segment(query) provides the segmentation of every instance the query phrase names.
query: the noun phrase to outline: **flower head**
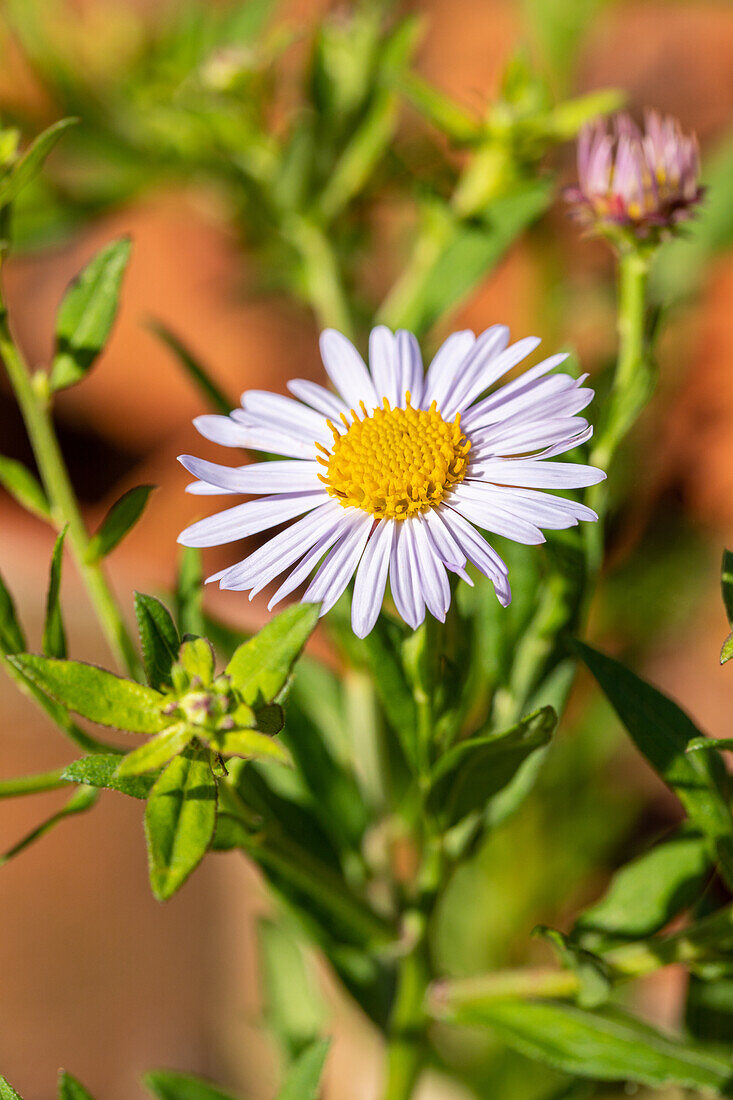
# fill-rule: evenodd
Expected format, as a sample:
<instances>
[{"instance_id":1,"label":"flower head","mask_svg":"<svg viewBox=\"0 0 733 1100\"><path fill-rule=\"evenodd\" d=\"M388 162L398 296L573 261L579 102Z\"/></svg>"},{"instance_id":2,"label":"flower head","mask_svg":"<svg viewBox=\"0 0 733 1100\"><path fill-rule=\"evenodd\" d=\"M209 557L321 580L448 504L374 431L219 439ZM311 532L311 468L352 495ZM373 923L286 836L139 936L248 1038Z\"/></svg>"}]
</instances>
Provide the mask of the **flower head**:
<instances>
[{"instance_id":1,"label":"flower head","mask_svg":"<svg viewBox=\"0 0 733 1100\"><path fill-rule=\"evenodd\" d=\"M617 114L608 129L605 118L584 127L578 141L578 187L566 190L566 198L580 220L598 230L630 229L635 235L644 237L659 231L672 229L679 222L690 218L703 193L699 183L699 152L696 137L683 134L678 120L648 110L642 131L626 112Z\"/></svg>"},{"instance_id":2,"label":"flower head","mask_svg":"<svg viewBox=\"0 0 733 1100\"><path fill-rule=\"evenodd\" d=\"M470 331L456 332L444 342L424 374L419 345L411 332L374 328L369 342L369 369L348 339L331 329L321 335L322 360L336 393L308 380L293 380L288 386L295 399L260 391L244 392L241 407L228 416L204 415L194 422L201 435L220 444L276 453L284 459L230 468L184 454L179 460L198 480L188 487L194 493L252 494L258 497L196 522L178 537L185 546L221 545L286 524L259 549L212 577L222 588L249 591L251 598L282 574L286 576L269 602L270 608L315 573L302 600L322 603L321 614L332 607L355 575L351 625L361 638L371 631L381 608L388 578L397 612L414 629L424 620L426 610L443 622L451 600L450 572L472 583L465 569L469 561L492 581L499 601L506 606L511 598L506 565L476 527L529 545L545 541L541 529L563 529L598 517L579 501L543 491L579 488L601 481L604 472L587 465L546 461L584 443L593 431L579 414L594 393L567 373L551 373L567 356L553 355L498 389L487 391L540 344L534 337L509 345L509 329L496 324L477 337Z\"/></svg>"}]
</instances>

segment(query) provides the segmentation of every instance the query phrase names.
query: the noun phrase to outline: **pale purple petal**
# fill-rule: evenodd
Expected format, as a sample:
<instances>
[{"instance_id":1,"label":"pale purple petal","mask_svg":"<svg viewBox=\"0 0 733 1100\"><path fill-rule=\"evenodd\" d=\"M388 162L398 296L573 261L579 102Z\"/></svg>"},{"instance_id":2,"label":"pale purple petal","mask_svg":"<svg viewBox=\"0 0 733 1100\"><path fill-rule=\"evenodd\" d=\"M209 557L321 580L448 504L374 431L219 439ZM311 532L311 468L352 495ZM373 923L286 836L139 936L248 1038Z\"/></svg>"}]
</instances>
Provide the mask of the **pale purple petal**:
<instances>
[{"instance_id":1,"label":"pale purple petal","mask_svg":"<svg viewBox=\"0 0 733 1100\"><path fill-rule=\"evenodd\" d=\"M378 617L383 601L396 525L394 520L382 520L377 525L367 544L357 570L352 601L351 621L354 632L360 638L366 637L372 630Z\"/></svg>"},{"instance_id":2,"label":"pale purple petal","mask_svg":"<svg viewBox=\"0 0 733 1100\"><path fill-rule=\"evenodd\" d=\"M484 529L523 544L536 545L544 542L545 538L540 529L533 523L520 519L501 507L483 491L483 484L479 482L464 482L455 487L449 498L449 506L469 521Z\"/></svg>"},{"instance_id":3,"label":"pale purple petal","mask_svg":"<svg viewBox=\"0 0 733 1100\"><path fill-rule=\"evenodd\" d=\"M185 491L193 495L200 495L204 496L213 495L237 495L234 491L221 488L199 480L191 483L185 487Z\"/></svg>"},{"instance_id":4,"label":"pale purple petal","mask_svg":"<svg viewBox=\"0 0 733 1100\"><path fill-rule=\"evenodd\" d=\"M506 607L511 601L511 592L508 579L508 571L506 565L490 544L460 515L451 509L445 508L445 520L453 536L476 568L491 580L500 603Z\"/></svg>"},{"instance_id":5,"label":"pale purple petal","mask_svg":"<svg viewBox=\"0 0 733 1100\"><path fill-rule=\"evenodd\" d=\"M421 517L417 516L411 527L413 538L413 547L417 578L420 583L423 598L430 612L437 620L444 622L451 599L450 587L444 563L440 559L435 550L426 526L421 522Z\"/></svg>"},{"instance_id":6,"label":"pale purple petal","mask_svg":"<svg viewBox=\"0 0 733 1100\"><path fill-rule=\"evenodd\" d=\"M355 571L365 547L373 524L373 518L370 514L354 509L350 528L332 550L316 574L303 597L304 602L321 603L321 616L331 609L343 593Z\"/></svg>"},{"instance_id":7,"label":"pale purple petal","mask_svg":"<svg viewBox=\"0 0 733 1100\"><path fill-rule=\"evenodd\" d=\"M434 400L439 410L453 384L462 364L474 345L476 338L472 330L464 330L452 334L445 340L436 353L427 371L422 403L423 408L428 409Z\"/></svg>"},{"instance_id":8,"label":"pale purple petal","mask_svg":"<svg viewBox=\"0 0 733 1100\"><path fill-rule=\"evenodd\" d=\"M509 339L509 329L502 325L493 325L478 336L471 350L462 363L453 385L441 405L440 410L443 419L450 421L470 403L468 395L482 392L490 383L480 384L477 391L476 386L480 380L491 377L491 363L505 349Z\"/></svg>"},{"instance_id":9,"label":"pale purple petal","mask_svg":"<svg viewBox=\"0 0 733 1100\"><path fill-rule=\"evenodd\" d=\"M277 590L268 603L269 611L287 595L304 582L329 548L344 534L351 524L351 517L345 513L343 518L322 536L310 550L303 557L295 568ZM251 600L265 585L258 583L249 596Z\"/></svg>"},{"instance_id":10,"label":"pale purple petal","mask_svg":"<svg viewBox=\"0 0 733 1100\"><path fill-rule=\"evenodd\" d=\"M287 386L291 393L301 401L309 405L318 412L333 420L339 420L341 413L348 414L349 408L339 397L324 387L312 381L301 379L288 381Z\"/></svg>"},{"instance_id":11,"label":"pale purple petal","mask_svg":"<svg viewBox=\"0 0 733 1100\"><path fill-rule=\"evenodd\" d=\"M326 329L321 333L320 340L321 356L326 370L334 386L344 399L350 409L359 410L362 400L370 412L380 403L371 378L363 360L353 345L345 336L333 329Z\"/></svg>"},{"instance_id":12,"label":"pale purple petal","mask_svg":"<svg viewBox=\"0 0 733 1100\"><path fill-rule=\"evenodd\" d=\"M264 391L251 390L242 394L241 402L244 413L252 422L259 423L288 435L293 435L304 442L312 444L316 440L330 445L333 435L323 415L306 406L301 402L285 396Z\"/></svg>"},{"instance_id":13,"label":"pale purple petal","mask_svg":"<svg viewBox=\"0 0 733 1100\"><path fill-rule=\"evenodd\" d=\"M385 326L381 325L372 329L369 341L369 365L375 389L380 403L386 397L391 407L397 407L400 400L400 395L398 387L398 373L396 365L396 343L394 334Z\"/></svg>"},{"instance_id":14,"label":"pale purple petal","mask_svg":"<svg viewBox=\"0 0 733 1100\"><path fill-rule=\"evenodd\" d=\"M415 407L420 407L423 394L424 376L421 352L417 339L410 331L400 330L396 334L396 360L398 375L399 404L401 408L406 406L406 393L410 394L411 404Z\"/></svg>"},{"instance_id":15,"label":"pale purple petal","mask_svg":"<svg viewBox=\"0 0 733 1100\"><path fill-rule=\"evenodd\" d=\"M221 465L189 455L181 455L178 460L190 473L217 489L231 492L264 494L271 493L288 493L319 490L322 486L317 477L324 469L319 463L297 460L256 463L233 468Z\"/></svg>"},{"instance_id":16,"label":"pale purple petal","mask_svg":"<svg viewBox=\"0 0 733 1100\"><path fill-rule=\"evenodd\" d=\"M413 629L417 629L425 618L425 606L415 579L415 566L412 554L411 525L409 521L400 521L397 525L390 561L390 586L393 599L398 612L405 622Z\"/></svg>"},{"instance_id":17,"label":"pale purple petal","mask_svg":"<svg viewBox=\"0 0 733 1100\"><path fill-rule=\"evenodd\" d=\"M206 439L224 446L244 448L248 446L246 430L229 416L214 414L207 414L196 417L193 422L195 428Z\"/></svg>"},{"instance_id":18,"label":"pale purple petal","mask_svg":"<svg viewBox=\"0 0 733 1100\"><path fill-rule=\"evenodd\" d=\"M483 478L499 484L532 488L572 489L596 484L605 479L606 475L604 471L588 465L562 462L550 462L533 459L488 459L482 463Z\"/></svg>"},{"instance_id":19,"label":"pale purple petal","mask_svg":"<svg viewBox=\"0 0 733 1100\"><path fill-rule=\"evenodd\" d=\"M186 528L178 537L178 542L188 547L207 547L225 544L255 534L282 523L313 509L331 499L325 490L320 491L277 495L246 502L200 520Z\"/></svg>"}]
</instances>

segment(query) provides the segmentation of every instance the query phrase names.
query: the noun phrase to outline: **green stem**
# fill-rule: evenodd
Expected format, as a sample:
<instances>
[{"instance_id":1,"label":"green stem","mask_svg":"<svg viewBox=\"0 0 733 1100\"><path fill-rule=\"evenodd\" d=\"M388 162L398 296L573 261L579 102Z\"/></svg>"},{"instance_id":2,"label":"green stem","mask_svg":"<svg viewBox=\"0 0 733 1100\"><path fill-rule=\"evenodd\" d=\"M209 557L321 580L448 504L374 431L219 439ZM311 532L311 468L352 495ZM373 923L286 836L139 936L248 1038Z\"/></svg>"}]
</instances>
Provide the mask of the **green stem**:
<instances>
[{"instance_id":1,"label":"green stem","mask_svg":"<svg viewBox=\"0 0 733 1100\"><path fill-rule=\"evenodd\" d=\"M100 623L115 656L133 676L139 668L139 660L101 566L86 561L89 538L66 468L54 429L46 396L35 387L25 362L11 335L6 307L0 296L0 353L20 408L51 508L54 521L59 529L68 525L68 540Z\"/></svg>"},{"instance_id":2,"label":"green stem","mask_svg":"<svg viewBox=\"0 0 733 1100\"><path fill-rule=\"evenodd\" d=\"M54 790L69 787L69 782L61 778L65 768L61 768L40 774L15 778L6 780L0 780L0 799L8 798Z\"/></svg>"},{"instance_id":3,"label":"green stem","mask_svg":"<svg viewBox=\"0 0 733 1100\"><path fill-rule=\"evenodd\" d=\"M386 1078L383 1100L410 1100L422 1070L425 1058L425 1024L424 1000L429 978L424 936L425 919L422 913L414 914L419 922L419 935L411 951L402 960L399 968L397 992L388 1031L386 1067Z\"/></svg>"},{"instance_id":4,"label":"green stem","mask_svg":"<svg viewBox=\"0 0 733 1100\"><path fill-rule=\"evenodd\" d=\"M351 339L354 339L354 327L348 302L335 254L327 237L320 227L313 222L300 217L291 217L284 227L284 233L300 257L305 279L306 294L313 309L320 328L333 327Z\"/></svg>"}]
</instances>

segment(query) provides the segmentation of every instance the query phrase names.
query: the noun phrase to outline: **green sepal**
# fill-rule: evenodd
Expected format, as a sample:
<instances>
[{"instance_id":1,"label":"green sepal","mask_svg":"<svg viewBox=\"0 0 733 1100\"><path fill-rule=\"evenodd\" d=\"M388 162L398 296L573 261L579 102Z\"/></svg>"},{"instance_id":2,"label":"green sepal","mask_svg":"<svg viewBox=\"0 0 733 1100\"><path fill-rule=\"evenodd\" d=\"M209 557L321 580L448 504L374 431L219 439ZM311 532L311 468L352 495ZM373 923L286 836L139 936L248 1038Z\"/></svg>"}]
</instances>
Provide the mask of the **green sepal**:
<instances>
[{"instance_id":1,"label":"green sepal","mask_svg":"<svg viewBox=\"0 0 733 1100\"><path fill-rule=\"evenodd\" d=\"M210 844L214 833L216 817L217 789L208 759L208 750L197 750L174 758L156 780L147 803L144 822L148 853L150 881L154 896L161 901L169 899L183 884L202 859Z\"/></svg>"},{"instance_id":2,"label":"green sepal","mask_svg":"<svg viewBox=\"0 0 733 1100\"><path fill-rule=\"evenodd\" d=\"M164 685L171 685L171 666L177 658L180 646L180 640L177 629L170 614L161 601L154 597L135 592L135 611L142 649L144 666L149 686L158 690Z\"/></svg>"},{"instance_id":3,"label":"green sepal","mask_svg":"<svg viewBox=\"0 0 733 1100\"><path fill-rule=\"evenodd\" d=\"M134 487L123 494L111 507L99 528L90 539L85 555L85 563L94 565L111 552L136 524L142 515L154 485L147 484Z\"/></svg>"},{"instance_id":4,"label":"green sepal","mask_svg":"<svg viewBox=\"0 0 733 1100\"><path fill-rule=\"evenodd\" d=\"M186 722L179 722L167 728L136 749L121 758L116 773L118 777L136 776L165 766L171 758L184 750L192 738L192 732Z\"/></svg>"},{"instance_id":5,"label":"green sepal","mask_svg":"<svg viewBox=\"0 0 733 1100\"><path fill-rule=\"evenodd\" d=\"M248 705L258 707L276 701L286 685L293 666L318 620L319 604L296 604L282 612L270 621L261 631L238 648L233 655L226 670L234 686Z\"/></svg>"},{"instance_id":6,"label":"green sepal","mask_svg":"<svg viewBox=\"0 0 733 1100\"><path fill-rule=\"evenodd\" d=\"M121 757L117 754L94 753L72 762L62 771L61 778L67 781L120 792L137 799L146 800L156 778L148 775L120 777L117 770Z\"/></svg>"},{"instance_id":7,"label":"green sepal","mask_svg":"<svg viewBox=\"0 0 733 1100\"><path fill-rule=\"evenodd\" d=\"M192 638L184 641L180 648L178 656L178 662L190 680L198 679L200 685L205 687L210 685L214 677L215 667L215 656L210 642L205 638Z\"/></svg>"},{"instance_id":8,"label":"green sepal","mask_svg":"<svg viewBox=\"0 0 733 1100\"><path fill-rule=\"evenodd\" d=\"M117 313L121 282L130 256L131 244L130 239L121 239L110 243L99 251L71 284L59 308L56 323L56 347L48 384L53 392L64 389L77 383L87 374L106 343Z\"/></svg>"},{"instance_id":9,"label":"green sepal","mask_svg":"<svg viewBox=\"0 0 733 1100\"><path fill-rule=\"evenodd\" d=\"M46 656L56 658L65 658L67 654L67 644L60 603L60 591L63 551L66 527L56 539L52 555L47 595L45 621L42 638L42 646L43 652Z\"/></svg>"},{"instance_id":10,"label":"green sepal","mask_svg":"<svg viewBox=\"0 0 733 1100\"><path fill-rule=\"evenodd\" d=\"M7 658L19 671L46 694L69 709L94 722L134 733L149 734L157 733L168 724L160 710L164 698L158 692L89 664L25 653L11 655Z\"/></svg>"}]
</instances>

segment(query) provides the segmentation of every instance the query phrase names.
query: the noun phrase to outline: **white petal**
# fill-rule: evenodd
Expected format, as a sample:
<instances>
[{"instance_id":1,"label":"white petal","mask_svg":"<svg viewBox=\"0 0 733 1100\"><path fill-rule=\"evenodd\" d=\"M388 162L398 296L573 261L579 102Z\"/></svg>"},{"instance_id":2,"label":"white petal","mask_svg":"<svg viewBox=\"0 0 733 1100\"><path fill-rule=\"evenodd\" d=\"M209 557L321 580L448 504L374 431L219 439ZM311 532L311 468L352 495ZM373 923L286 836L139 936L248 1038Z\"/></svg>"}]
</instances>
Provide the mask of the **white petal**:
<instances>
[{"instance_id":1,"label":"white petal","mask_svg":"<svg viewBox=\"0 0 733 1100\"><path fill-rule=\"evenodd\" d=\"M434 545L441 559L454 571L465 566L466 562L466 557L451 533L444 520L444 513L438 509L431 509L422 515L423 520L428 529Z\"/></svg>"},{"instance_id":2,"label":"white petal","mask_svg":"<svg viewBox=\"0 0 733 1100\"><path fill-rule=\"evenodd\" d=\"M355 509L350 528L328 555L303 596L303 602L321 603L321 615L325 614L337 601L344 591L355 571L363 552L373 525L373 517L369 514Z\"/></svg>"},{"instance_id":3,"label":"white petal","mask_svg":"<svg viewBox=\"0 0 733 1100\"><path fill-rule=\"evenodd\" d=\"M314 382L302 379L294 379L287 383L288 389L300 400L306 403L318 412L329 418L338 420L341 414L350 412L347 405L338 397L326 388Z\"/></svg>"},{"instance_id":4,"label":"white petal","mask_svg":"<svg viewBox=\"0 0 733 1100\"><path fill-rule=\"evenodd\" d=\"M578 436L564 442L549 446L535 457L540 458L546 458L553 457L566 452L584 444L593 436L593 427L589 425L586 430L582 431Z\"/></svg>"},{"instance_id":5,"label":"white petal","mask_svg":"<svg viewBox=\"0 0 733 1100\"><path fill-rule=\"evenodd\" d=\"M607 478L603 470L588 465L562 462L551 462L529 459L490 459L482 462L482 473L484 478L498 484L531 488L573 489L595 484Z\"/></svg>"},{"instance_id":6,"label":"white petal","mask_svg":"<svg viewBox=\"0 0 733 1100\"><path fill-rule=\"evenodd\" d=\"M500 506L487 494L483 493L483 485L479 482L468 483L463 482L454 489L448 501L450 507L472 523L484 529L511 539L522 544L535 545L543 543L545 539L539 528L534 524L515 516Z\"/></svg>"},{"instance_id":7,"label":"white petal","mask_svg":"<svg viewBox=\"0 0 733 1100\"><path fill-rule=\"evenodd\" d=\"M217 464L189 455L182 455L177 459L190 473L217 489L231 492L260 494L319 490L323 484L317 478L324 468L317 463L298 460L257 463L233 468Z\"/></svg>"},{"instance_id":8,"label":"white petal","mask_svg":"<svg viewBox=\"0 0 733 1100\"><path fill-rule=\"evenodd\" d=\"M245 502L196 522L185 529L178 537L178 542L188 547L206 547L225 544L247 537L282 523L313 509L331 499L325 490L314 492L283 494Z\"/></svg>"},{"instance_id":9,"label":"white petal","mask_svg":"<svg viewBox=\"0 0 733 1100\"><path fill-rule=\"evenodd\" d=\"M436 552L426 526L422 521L421 515L410 521L413 538L414 555L416 560L416 574L420 583L422 595L429 611L437 620L444 622L451 598L450 587L445 567Z\"/></svg>"},{"instance_id":10,"label":"white petal","mask_svg":"<svg viewBox=\"0 0 733 1100\"><path fill-rule=\"evenodd\" d=\"M535 337L527 337L502 350L500 344L498 352L496 347L486 351L477 365L469 384L465 387L460 402L455 408L455 412L463 412L481 395L537 348L541 341Z\"/></svg>"},{"instance_id":11,"label":"white petal","mask_svg":"<svg viewBox=\"0 0 733 1100\"><path fill-rule=\"evenodd\" d=\"M498 506L514 515L542 528L557 530L577 525L579 520L595 521L598 517L593 511L577 501L534 490L512 487L482 484L482 492L486 498L494 501ZM474 485L474 482L466 481L466 485Z\"/></svg>"},{"instance_id":12,"label":"white petal","mask_svg":"<svg viewBox=\"0 0 733 1100\"><path fill-rule=\"evenodd\" d=\"M463 330L450 335L438 349L427 371L423 396L422 408L428 409L434 399L439 409L457 378L461 365L471 350L476 340L475 334L470 330Z\"/></svg>"},{"instance_id":13,"label":"white petal","mask_svg":"<svg viewBox=\"0 0 733 1100\"><path fill-rule=\"evenodd\" d=\"M385 326L381 325L372 329L369 340L369 365L375 388L379 401L386 397L392 407L397 407L400 397L398 390L398 374L396 364L396 343L394 334Z\"/></svg>"},{"instance_id":14,"label":"white petal","mask_svg":"<svg viewBox=\"0 0 733 1100\"><path fill-rule=\"evenodd\" d=\"M324 416L298 401L282 395L263 391L251 390L242 394L241 403L245 414L253 422L289 435L294 435L303 442L312 444L316 440L327 443L331 442L333 436Z\"/></svg>"},{"instance_id":15,"label":"white petal","mask_svg":"<svg viewBox=\"0 0 733 1100\"><path fill-rule=\"evenodd\" d=\"M406 407L406 394L410 393L411 403L414 407L420 407L423 393L424 377L422 358L418 342L414 334L406 330L399 330L396 334L396 356L398 375L399 403L400 407Z\"/></svg>"},{"instance_id":16,"label":"white petal","mask_svg":"<svg viewBox=\"0 0 733 1100\"><path fill-rule=\"evenodd\" d=\"M544 413L544 407L541 402L547 401L563 393L569 394L579 388L581 383L568 375L562 373L545 378L537 379L508 393L515 383L510 383L468 409L462 418L462 427L471 432L479 428L509 419L526 409L537 406L540 414ZM547 415L551 415L548 409Z\"/></svg>"},{"instance_id":17,"label":"white petal","mask_svg":"<svg viewBox=\"0 0 733 1100\"><path fill-rule=\"evenodd\" d=\"M317 454L315 440L309 443L305 442L294 434L266 426L256 421L242 410L233 410L232 417L241 432L241 442L236 444L253 450L295 458L312 460ZM329 442L333 439L331 434Z\"/></svg>"},{"instance_id":18,"label":"white petal","mask_svg":"<svg viewBox=\"0 0 733 1100\"><path fill-rule=\"evenodd\" d=\"M491 580L500 603L506 607L511 601L511 592L508 579L506 565L490 544L460 515L450 509L446 509L445 521L454 537L475 567Z\"/></svg>"},{"instance_id":19,"label":"white petal","mask_svg":"<svg viewBox=\"0 0 733 1100\"><path fill-rule=\"evenodd\" d=\"M281 531L243 560L207 580L220 580L220 587L235 590L248 590L256 584L262 587L302 557L323 535L337 527L344 513L343 507L330 497L327 502Z\"/></svg>"},{"instance_id":20,"label":"white petal","mask_svg":"<svg viewBox=\"0 0 733 1100\"><path fill-rule=\"evenodd\" d=\"M343 518L322 536L306 554L277 590L268 603L268 610L272 610L274 606L301 584L310 574L328 549L342 536L349 527L351 522L351 517L344 512ZM251 591L250 600L264 586L261 582Z\"/></svg>"},{"instance_id":21,"label":"white petal","mask_svg":"<svg viewBox=\"0 0 733 1100\"><path fill-rule=\"evenodd\" d=\"M561 444L570 449L578 444L573 442L582 436L584 441L588 436L587 431L589 426L586 420L574 417L562 418L544 418L527 421L522 417L508 425L501 422L481 434L479 448L470 452L471 466L480 462L481 457L516 455L525 455L538 449Z\"/></svg>"},{"instance_id":22,"label":"white petal","mask_svg":"<svg viewBox=\"0 0 733 1100\"><path fill-rule=\"evenodd\" d=\"M357 570L352 601L351 621L353 630L357 637L364 638L371 632L377 620L383 601L396 524L393 520L382 520L377 525L367 544Z\"/></svg>"},{"instance_id":23,"label":"white petal","mask_svg":"<svg viewBox=\"0 0 733 1100\"><path fill-rule=\"evenodd\" d=\"M195 428L206 439L224 446L237 447L243 448L248 446L245 430L229 416L214 414L208 414L196 417L193 422Z\"/></svg>"},{"instance_id":24,"label":"white petal","mask_svg":"<svg viewBox=\"0 0 733 1100\"><path fill-rule=\"evenodd\" d=\"M399 614L408 625L415 629L421 624L425 616L425 607L416 576L416 561L412 552L412 538L410 520L398 522L390 560L390 585L393 599Z\"/></svg>"},{"instance_id":25,"label":"white petal","mask_svg":"<svg viewBox=\"0 0 733 1100\"><path fill-rule=\"evenodd\" d=\"M334 386L342 396L350 409L358 410L362 400L369 411L373 410L379 402L370 376L363 360L353 345L345 336L333 329L326 329L320 335L320 348L324 366Z\"/></svg>"},{"instance_id":26,"label":"white petal","mask_svg":"<svg viewBox=\"0 0 733 1100\"><path fill-rule=\"evenodd\" d=\"M221 488L199 480L191 483L186 486L185 491L193 495L236 495L234 491Z\"/></svg>"},{"instance_id":27,"label":"white petal","mask_svg":"<svg viewBox=\"0 0 733 1100\"><path fill-rule=\"evenodd\" d=\"M490 381L483 382L484 377L490 380L493 376L493 362L507 345L509 337L509 329L502 325L493 325L478 336L471 350L462 363L454 383L440 407L441 414L445 420L452 420L458 412L465 408L471 401L470 395L480 393L490 385Z\"/></svg>"}]
</instances>

